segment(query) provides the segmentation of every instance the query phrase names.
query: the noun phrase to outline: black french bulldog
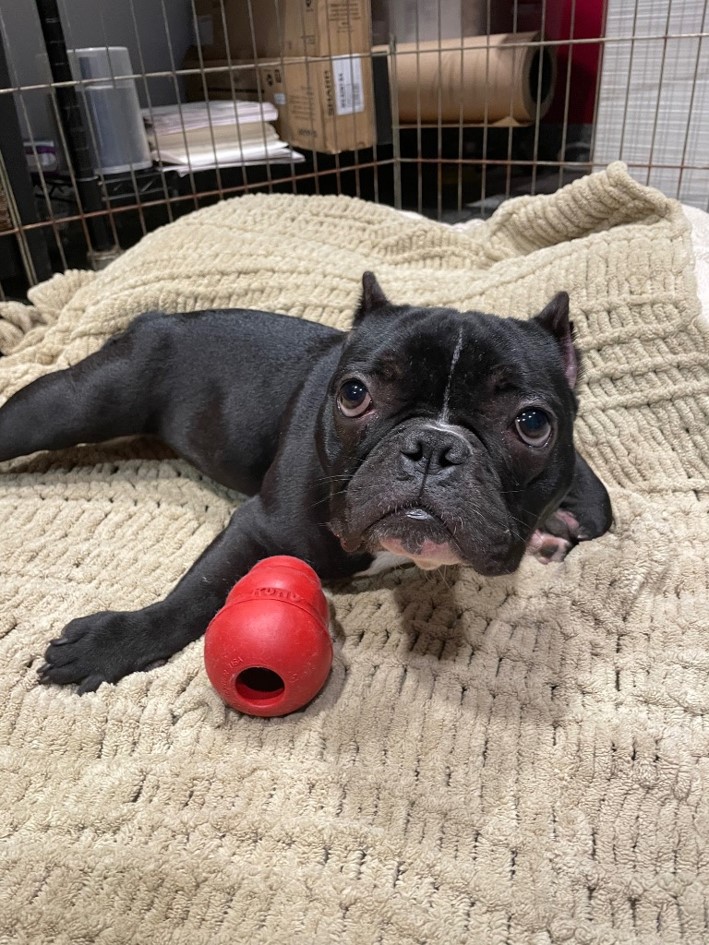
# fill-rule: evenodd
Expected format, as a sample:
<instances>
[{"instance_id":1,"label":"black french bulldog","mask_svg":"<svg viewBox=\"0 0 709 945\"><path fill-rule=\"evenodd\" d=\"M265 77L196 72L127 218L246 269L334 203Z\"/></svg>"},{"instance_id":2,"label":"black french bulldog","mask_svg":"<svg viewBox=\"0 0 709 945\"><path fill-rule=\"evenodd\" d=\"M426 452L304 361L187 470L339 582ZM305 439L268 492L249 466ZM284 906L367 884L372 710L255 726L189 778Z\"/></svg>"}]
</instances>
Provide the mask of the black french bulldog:
<instances>
[{"instance_id":1,"label":"black french bulldog","mask_svg":"<svg viewBox=\"0 0 709 945\"><path fill-rule=\"evenodd\" d=\"M78 684L82 693L165 660L202 634L234 583L260 559L277 553L306 559L326 581L378 569L382 554L387 564L410 561L427 570L443 564L467 564L485 576L514 572L527 550L544 561L561 560L577 542L601 536L612 522L610 502L605 487L575 450L573 441L578 365L565 293L560 293L530 321L445 309L391 304L371 273L364 273L362 299L348 333L293 317L245 310L209 311L176 315L145 313L98 351L71 368L46 375L19 391L0 410L0 460L133 434L153 434L216 481L252 496L164 600L134 612L103 612L71 621L60 637L49 644L39 676L45 681Z\"/></svg>"}]
</instances>

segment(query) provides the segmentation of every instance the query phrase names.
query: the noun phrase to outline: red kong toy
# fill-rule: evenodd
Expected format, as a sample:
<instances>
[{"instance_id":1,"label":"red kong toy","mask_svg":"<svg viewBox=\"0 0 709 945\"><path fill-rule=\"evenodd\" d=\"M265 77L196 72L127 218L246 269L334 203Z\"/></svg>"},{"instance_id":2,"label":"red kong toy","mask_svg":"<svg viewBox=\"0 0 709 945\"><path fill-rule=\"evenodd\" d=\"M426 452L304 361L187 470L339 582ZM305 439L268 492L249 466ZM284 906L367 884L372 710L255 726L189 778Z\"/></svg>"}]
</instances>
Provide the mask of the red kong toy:
<instances>
[{"instance_id":1,"label":"red kong toy","mask_svg":"<svg viewBox=\"0 0 709 945\"><path fill-rule=\"evenodd\" d=\"M332 642L328 631L329 615L328 606L316 573L302 560L287 556L276 556L262 560L235 585L222 608L214 617L206 631L204 657L207 674L213 686L228 705L247 714L266 717L284 715L303 707L315 697L325 683L332 664Z\"/></svg>"}]
</instances>

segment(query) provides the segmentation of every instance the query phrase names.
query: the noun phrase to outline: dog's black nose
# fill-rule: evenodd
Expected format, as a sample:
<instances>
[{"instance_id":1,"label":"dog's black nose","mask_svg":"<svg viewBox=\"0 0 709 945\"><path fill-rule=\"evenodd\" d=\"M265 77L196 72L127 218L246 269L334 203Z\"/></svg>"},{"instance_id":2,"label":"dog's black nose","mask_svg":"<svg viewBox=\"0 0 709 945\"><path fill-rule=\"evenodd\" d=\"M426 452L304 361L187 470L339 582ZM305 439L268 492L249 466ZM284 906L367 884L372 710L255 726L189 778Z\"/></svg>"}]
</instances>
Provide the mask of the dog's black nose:
<instances>
[{"instance_id":1,"label":"dog's black nose","mask_svg":"<svg viewBox=\"0 0 709 945\"><path fill-rule=\"evenodd\" d=\"M405 468L409 470L417 468L430 474L434 474L454 466L461 465L465 460L469 452L468 444L459 436L443 431L432 429L423 431L412 431L408 434L401 447L402 460Z\"/></svg>"}]
</instances>

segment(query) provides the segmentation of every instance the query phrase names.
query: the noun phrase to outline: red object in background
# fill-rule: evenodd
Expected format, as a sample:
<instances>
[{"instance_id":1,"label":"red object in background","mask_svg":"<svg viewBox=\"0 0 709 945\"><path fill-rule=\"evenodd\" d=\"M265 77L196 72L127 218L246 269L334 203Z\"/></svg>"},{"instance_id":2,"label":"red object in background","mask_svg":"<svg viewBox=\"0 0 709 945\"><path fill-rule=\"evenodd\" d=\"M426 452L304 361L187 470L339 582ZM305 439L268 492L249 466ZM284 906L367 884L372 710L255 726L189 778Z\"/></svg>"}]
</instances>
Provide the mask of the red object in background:
<instances>
[{"instance_id":1,"label":"red object in background","mask_svg":"<svg viewBox=\"0 0 709 945\"><path fill-rule=\"evenodd\" d=\"M600 65L601 42L564 45L557 46L557 88L551 107L545 118L545 122L564 122L568 74L568 113L566 119L571 124L593 124ZM604 29L603 14L603 0L547 0L545 20L545 38L550 40L587 39L602 38Z\"/></svg>"},{"instance_id":2,"label":"red object in background","mask_svg":"<svg viewBox=\"0 0 709 945\"><path fill-rule=\"evenodd\" d=\"M589 39L599 39L599 43L582 43L557 46L557 69L556 92L550 108L544 118L545 123L563 123L565 115L568 75L568 110L567 121L572 124L591 124L594 120L597 87L600 76L601 42L604 32L604 0L517 0L516 30L520 32L538 30L544 18L544 35L547 40L555 41Z\"/></svg>"},{"instance_id":3,"label":"red object in background","mask_svg":"<svg viewBox=\"0 0 709 945\"><path fill-rule=\"evenodd\" d=\"M275 556L261 561L233 587L223 607L212 620L206 632L204 656L207 674L213 686L227 704L244 713L265 717L284 715L303 707L315 697L326 681L332 662L332 642L328 631L329 609L317 575L304 561L288 556Z\"/></svg>"}]
</instances>

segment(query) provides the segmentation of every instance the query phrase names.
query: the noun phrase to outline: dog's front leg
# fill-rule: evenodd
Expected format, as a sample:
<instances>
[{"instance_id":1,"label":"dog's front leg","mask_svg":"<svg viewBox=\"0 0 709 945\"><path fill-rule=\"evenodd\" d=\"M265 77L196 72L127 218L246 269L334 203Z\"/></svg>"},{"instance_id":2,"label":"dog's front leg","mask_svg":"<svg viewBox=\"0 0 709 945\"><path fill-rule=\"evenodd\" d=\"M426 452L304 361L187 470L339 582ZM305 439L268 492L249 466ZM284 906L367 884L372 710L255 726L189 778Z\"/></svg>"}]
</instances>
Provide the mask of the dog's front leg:
<instances>
[{"instance_id":1,"label":"dog's front leg","mask_svg":"<svg viewBox=\"0 0 709 945\"><path fill-rule=\"evenodd\" d=\"M95 690L103 682L115 682L124 676L162 662L203 634L210 620L223 604L233 584L259 560L279 551L269 540L268 519L262 509L259 497L254 497L235 512L226 528L214 540L166 598L141 610L126 612L106 611L73 620L65 627L60 637L49 644L45 654L45 662L38 672L42 681L65 684L77 683L81 694Z\"/></svg>"},{"instance_id":2,"label":"dog's front leg","mask_svg":"<svg viewBox=\"0 0 709 945\"><path fill-rule=\"evenodd\" d=\"M552 512L533 534L527 546L527 551L543 563L562 561L579 542L592 540L604 534L612 525L613 517L610 499L606 488L585 460L576 452L573 483L558 509Z\"/></svg>"}]
</instances>

